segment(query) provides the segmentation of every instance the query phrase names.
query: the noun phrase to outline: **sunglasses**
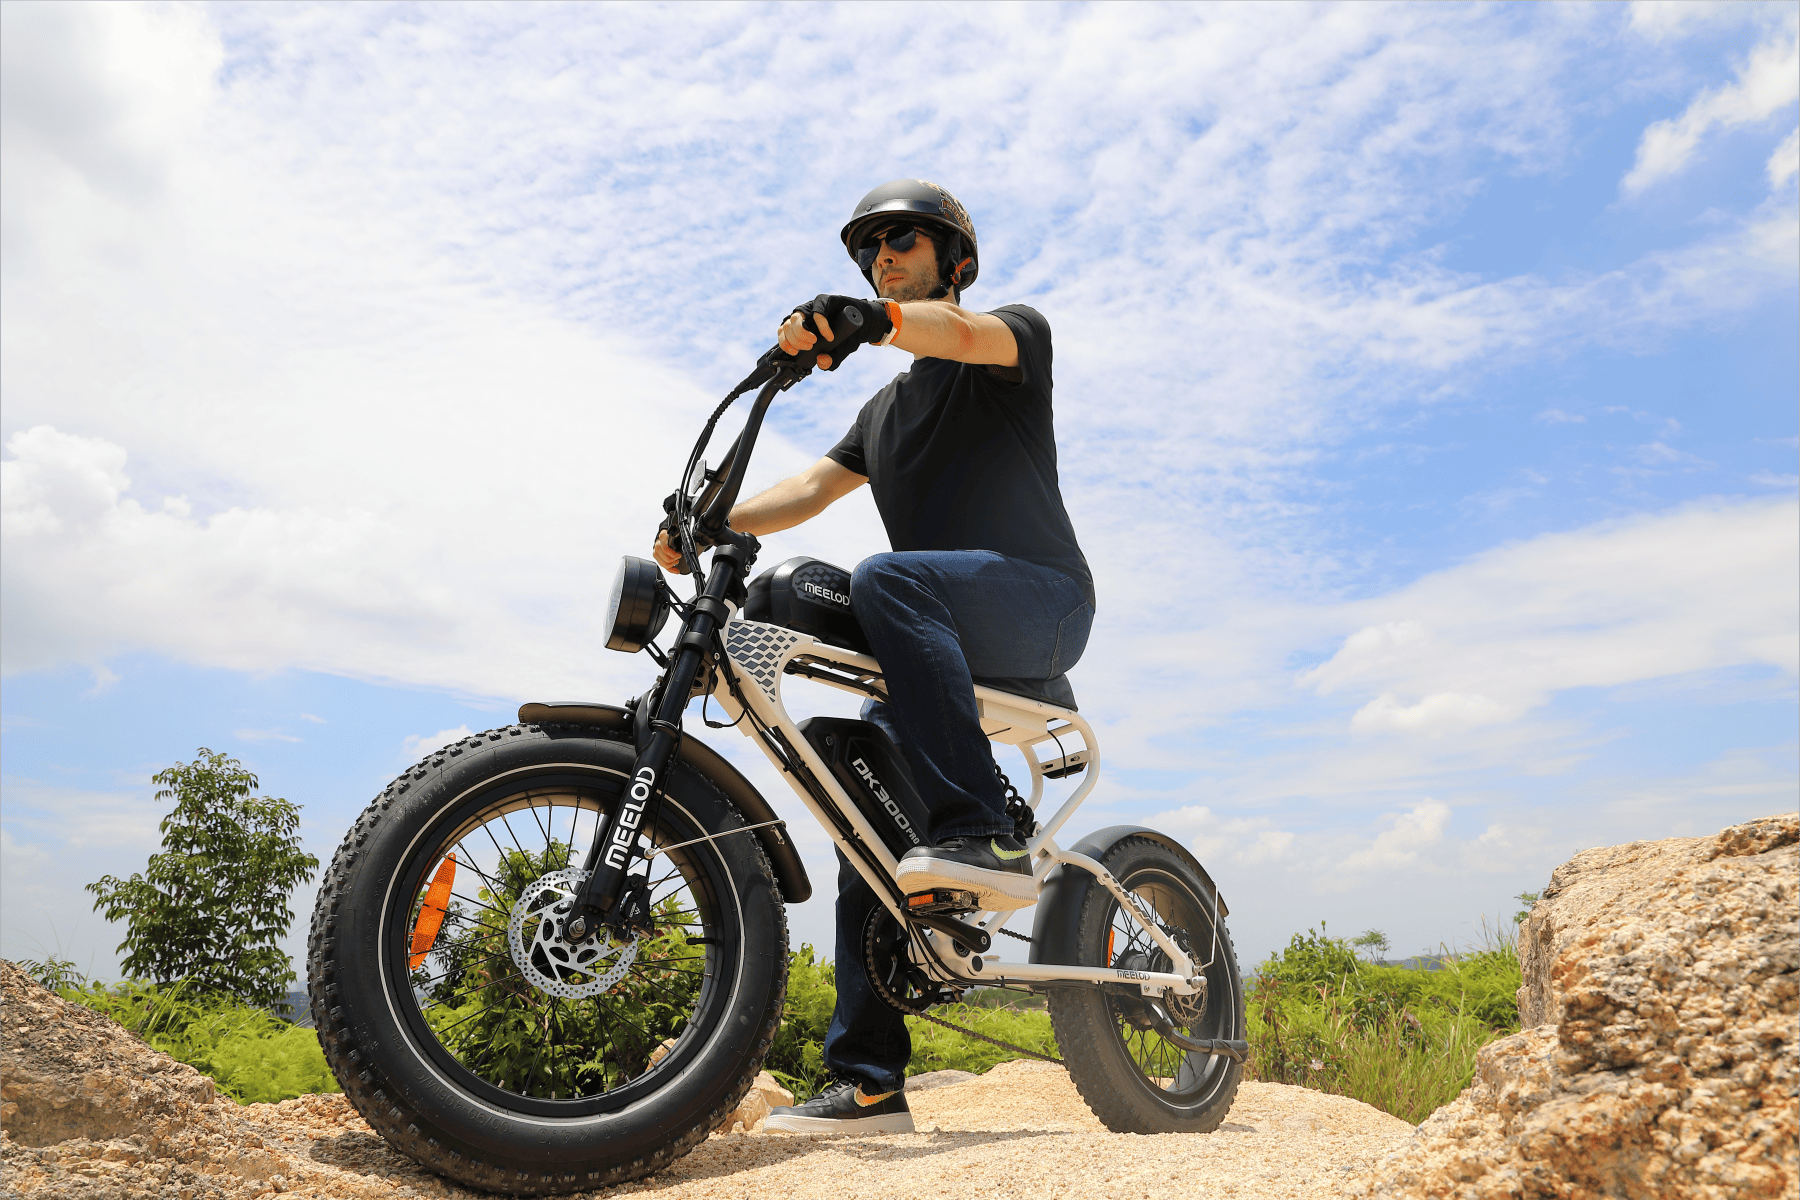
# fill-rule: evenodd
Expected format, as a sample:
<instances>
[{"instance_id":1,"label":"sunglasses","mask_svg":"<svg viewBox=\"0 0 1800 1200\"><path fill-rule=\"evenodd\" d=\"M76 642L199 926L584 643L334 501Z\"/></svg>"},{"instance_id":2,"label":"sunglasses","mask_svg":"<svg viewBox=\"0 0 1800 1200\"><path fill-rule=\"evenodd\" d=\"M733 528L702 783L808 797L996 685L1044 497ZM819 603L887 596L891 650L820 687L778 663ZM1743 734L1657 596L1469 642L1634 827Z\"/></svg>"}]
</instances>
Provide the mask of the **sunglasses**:
<instances>
[{"instance_id":1,"label":"sunglasses","mask_svg":"<svg viewBox=\"0 0 1800 1200\"><path fill-rule=\"evenodd\" d=\"M866 238L856 253L856 260L865 274L871 269L879 253L881 244L885 242L890 249L902 254L913 248L919 235L918 228L896 224Z\"/></svg>"}]
</instances>

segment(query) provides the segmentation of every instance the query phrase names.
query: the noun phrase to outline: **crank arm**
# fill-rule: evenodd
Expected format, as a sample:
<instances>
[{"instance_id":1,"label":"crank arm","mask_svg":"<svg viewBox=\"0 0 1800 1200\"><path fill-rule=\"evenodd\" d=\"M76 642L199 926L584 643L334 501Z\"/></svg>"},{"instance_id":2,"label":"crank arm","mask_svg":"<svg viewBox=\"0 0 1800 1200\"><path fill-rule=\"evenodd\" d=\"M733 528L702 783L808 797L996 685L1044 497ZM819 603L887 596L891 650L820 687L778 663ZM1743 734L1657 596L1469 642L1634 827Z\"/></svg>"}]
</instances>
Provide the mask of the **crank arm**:
<instances>
[{"instance_id":1,"label":"crank arm","mask_svg":"<svg viewBox=\"0 0 1800 1200\"><path fill-rule=\"evenodd\" d=\"M909 921L922 925L948 937L978 955L990 950L992 938L985 930L945 914L929 914L910 912L906 915Z\"/></svg>"}]
</instances>

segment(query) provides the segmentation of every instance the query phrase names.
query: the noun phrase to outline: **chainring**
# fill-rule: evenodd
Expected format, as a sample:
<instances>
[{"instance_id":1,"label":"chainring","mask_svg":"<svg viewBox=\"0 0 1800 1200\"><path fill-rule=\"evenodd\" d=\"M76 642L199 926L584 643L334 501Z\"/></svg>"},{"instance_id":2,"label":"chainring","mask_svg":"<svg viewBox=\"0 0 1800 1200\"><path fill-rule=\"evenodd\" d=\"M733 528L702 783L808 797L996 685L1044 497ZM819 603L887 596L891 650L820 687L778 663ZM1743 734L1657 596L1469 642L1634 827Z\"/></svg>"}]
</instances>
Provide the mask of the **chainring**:
<instances>
[{"instance_id":1,"label":"chainring","mask_svg":"<svg viewBox=\"0 0 1800 1200\"><path fill-rule=\"evenodd\" d=\"M567 868L544 875L525 887L512 910L508 924L508 940L513 962L525 979L533 986L551 996L567 999L587 998L607 991L626 975L638 956L639 938L624 943L613 942L603 926L578 943L569 943L561 937L561 926L589 872L578 868Z\"/></svg>"},{"instance_id":2,"label":"chainring","mask_svg":"<svg viewBox=\"0 0 1800 1200\"><path fill-rule=\"evenodd\" d=\"M932 980L912 962L908 953L909 936L892 916L880 907L874 907L865 923L863 946L864 968L871 986L879 997L890 1006L909 1015L923 1015L931 1005L955 1002L961 993L945 987Z\"/></svg>"}]
</instances>

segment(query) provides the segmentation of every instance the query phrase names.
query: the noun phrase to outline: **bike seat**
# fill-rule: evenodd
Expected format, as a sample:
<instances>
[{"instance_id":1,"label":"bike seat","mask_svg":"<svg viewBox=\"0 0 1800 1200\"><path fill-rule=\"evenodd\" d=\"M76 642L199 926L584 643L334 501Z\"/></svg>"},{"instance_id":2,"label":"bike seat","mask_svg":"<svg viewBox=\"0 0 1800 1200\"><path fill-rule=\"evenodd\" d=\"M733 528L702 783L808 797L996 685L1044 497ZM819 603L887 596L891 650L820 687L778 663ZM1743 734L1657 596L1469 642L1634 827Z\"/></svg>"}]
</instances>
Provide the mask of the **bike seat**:
<instances>
[{"instance_id":1,"label":"bike seat","mask_svg":"<svg viewBox=\"0 0 1800 1200\"><path fill-rule=\"evenodd\" d=\"M978 685L1074 711L1078 710L1075 696L1067 675L1063 674L1047 680L1038 680L1015 678L976 678L972 681Z\"/></svg>"}]
</instances>

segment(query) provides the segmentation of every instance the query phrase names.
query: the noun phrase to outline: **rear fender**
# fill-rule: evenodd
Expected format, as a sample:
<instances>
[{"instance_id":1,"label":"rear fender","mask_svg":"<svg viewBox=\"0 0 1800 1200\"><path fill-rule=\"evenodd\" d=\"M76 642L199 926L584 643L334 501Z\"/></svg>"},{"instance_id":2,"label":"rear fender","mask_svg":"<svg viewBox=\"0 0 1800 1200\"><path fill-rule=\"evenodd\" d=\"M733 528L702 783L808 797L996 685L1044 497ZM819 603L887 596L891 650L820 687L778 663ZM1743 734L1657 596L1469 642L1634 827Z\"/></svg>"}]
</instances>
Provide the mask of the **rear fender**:
<instances>
[{"instance_id":1,"label":"rear fender","mask_svg":"<svg viewBox=\"0 0 1800 1200\"><path fill-rule=\"evenodd\" d=\"M738 808L749 825L780 820L770 805L740 772L708 745L691 736L681 738L679 756L683 763L714 785ZM518 709L518 721L529 724L569 724L590 726L631 737L631 714L624 708L611 705L575 702L529 702ZM790 904L802 903L812 896L811 883L793 842L780 825L770 825L753 831L772 865L784 900Z\"/></svg>"},{"instance_id":2,"label":"rear fender","mask_svg":"<svg viewBox=\"0 0 1800 1200\"><path fill-rule=\"evenodd\" d=\"M1079 963L1077 951L1077 936L1080 913L1091 888L1104 888L1092 874L1075 865L1061 864L1047 875L1036 904L1030 961L1034 963L1064 965L1104 965ZM1143 827L1121 825L1109 827L1087 835L1069 850L1103 863L1111 849L1126 837L1144 837L1162 844L1186 862L1201 882L1206 895L1201 898L1210 906L1217 896L1217 911L1221 920L1229 911L1210 876L1190 851L1171 836Z\"/></svg>"}]
</instances>

